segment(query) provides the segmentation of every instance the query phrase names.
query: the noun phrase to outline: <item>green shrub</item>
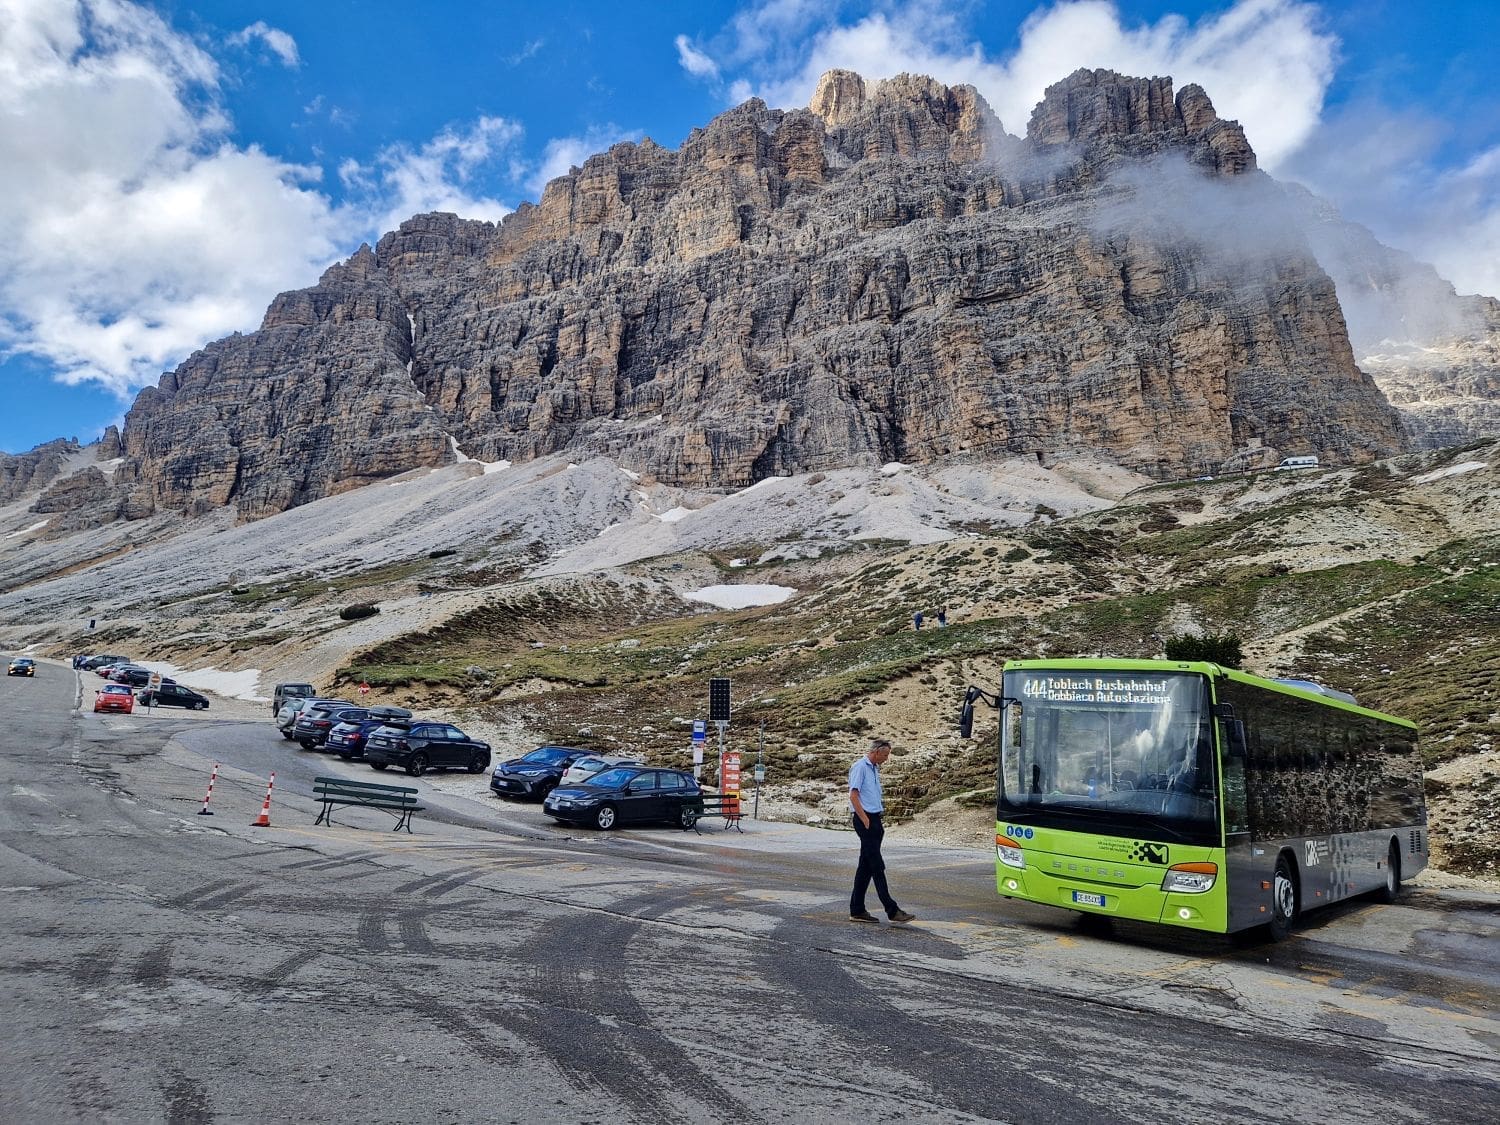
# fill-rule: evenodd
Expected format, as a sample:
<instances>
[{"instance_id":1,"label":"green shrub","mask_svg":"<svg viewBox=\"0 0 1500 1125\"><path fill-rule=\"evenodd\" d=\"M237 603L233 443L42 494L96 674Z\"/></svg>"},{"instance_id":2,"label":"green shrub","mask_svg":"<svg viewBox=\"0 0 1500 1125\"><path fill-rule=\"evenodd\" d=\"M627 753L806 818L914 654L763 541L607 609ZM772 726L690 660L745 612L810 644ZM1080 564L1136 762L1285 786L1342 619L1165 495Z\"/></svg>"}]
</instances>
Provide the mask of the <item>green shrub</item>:
<instances>
[{"instance_id":1,"label":"green shrub","mask_svg":"<svg viewBox=\"0 0 1500 1125\"><path fill-rule=\"evenodd\" d=\"M1178 634L1168 637L1165 642L1164 651L1167 659L1185 661L1207 661L1231 668L1241 668L1243 659L1241 638L1236 634L1227 632L1223 634Z\"/></svg>"}]
</instances>

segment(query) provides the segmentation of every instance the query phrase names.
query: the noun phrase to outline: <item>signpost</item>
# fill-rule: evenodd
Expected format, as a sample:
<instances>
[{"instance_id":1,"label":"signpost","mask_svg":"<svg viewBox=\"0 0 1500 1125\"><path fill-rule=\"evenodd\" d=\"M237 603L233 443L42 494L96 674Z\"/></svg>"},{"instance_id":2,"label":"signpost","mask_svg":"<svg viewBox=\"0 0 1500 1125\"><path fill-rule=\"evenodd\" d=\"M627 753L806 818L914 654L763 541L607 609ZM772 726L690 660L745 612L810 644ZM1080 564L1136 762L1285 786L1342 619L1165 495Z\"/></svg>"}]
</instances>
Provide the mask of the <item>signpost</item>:
<instances>
[{"instance_id":1,"label":"signpost","mask_svg":"<svg viewBox=\"0 0 1500 1125\"><path fill-rule=\"evenodd\" d=\"M151 671L148 677L148 702L147 707L149 713L152 708L156 699L156 695L162 683L162 674L157 671Z\"/></svg>"},{"instance_id":2,"label":"signpost","mask_svg":"<svg viewBox=\"0 0 1500 1125\"><path fill-rule=\"evenodd\" d=\"M704 720L693 720L692 747L693 775L695 780L700 780L706 742L706 724Z\"/></svg>"}]
</instances>

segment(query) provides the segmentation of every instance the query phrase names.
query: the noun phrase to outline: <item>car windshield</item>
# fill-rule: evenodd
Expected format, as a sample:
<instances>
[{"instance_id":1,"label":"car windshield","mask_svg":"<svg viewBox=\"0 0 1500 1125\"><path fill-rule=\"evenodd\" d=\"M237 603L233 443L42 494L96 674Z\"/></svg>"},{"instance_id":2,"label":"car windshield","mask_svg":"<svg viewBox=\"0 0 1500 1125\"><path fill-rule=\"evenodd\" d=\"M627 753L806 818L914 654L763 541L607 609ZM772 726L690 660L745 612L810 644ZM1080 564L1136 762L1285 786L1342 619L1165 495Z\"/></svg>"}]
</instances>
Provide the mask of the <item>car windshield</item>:
<instances>
[{"instance_id":1,"label":"car windshield","mask_svg":"<svg viewBox=\"0 0 1500 1125\"><path fill-rule=\"evenodd\" d=\"M567 759L568 755L565 751L554 748L539 748L524 756L521 761L528 763L557 764Z\"/></svg>"},{"instance_id":2,"label":"car windshield","mask_svg":"<svg viewBox=\"0 0 1500 1125\"><path fill-rule=\"evenodd\" d=\"M101 689L101 694L119 694L130 695L131 691L128 685L111 685Z\"/></svg>"},{"instance_id":3,"label":"car windshield","mask_svg":"<svg viewBox=\"0 0 1500 1125\"><path fill-rule=\"evenodd\" d=\"M628 784L636 775L638 771L621 768L613 768L600 772L591 778L589 784L602 787L619 788Z\"/></svg>"},{"instance_id":4,"label":"car windshield","mask_svg":"<svg viewBox=\"0 0 1500 1125\"><path fill-rule=\"evenodd\" d=\"M580 772L596 772L604 768L605 763L598 759L590 758L576 760L570 768Z\"/></svg>"}]
</instances>

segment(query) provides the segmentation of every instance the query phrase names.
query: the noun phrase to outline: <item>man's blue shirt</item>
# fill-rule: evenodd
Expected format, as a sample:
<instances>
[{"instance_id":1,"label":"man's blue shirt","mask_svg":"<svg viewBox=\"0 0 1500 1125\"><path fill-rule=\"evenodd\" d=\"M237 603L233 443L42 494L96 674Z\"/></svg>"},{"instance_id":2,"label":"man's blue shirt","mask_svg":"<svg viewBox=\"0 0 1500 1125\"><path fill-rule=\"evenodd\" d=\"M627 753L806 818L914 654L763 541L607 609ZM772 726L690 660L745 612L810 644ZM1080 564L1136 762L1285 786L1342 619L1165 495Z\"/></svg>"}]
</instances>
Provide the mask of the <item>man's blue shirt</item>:
<instances>
[{"instance_id":1,"label":"man's blue shirt","mask_svg":"<svg viewBox=\"0 0 1500 1125\"><path fill-rule=\"evenodd\" d=\"M849 772L848 790L858 790L863 810L868 813L883 813L883 804L879 769L865 756L861 756L852 766ZM853 805L851 800L850 806L852 811Z\"/></svg>"}]
</instances>

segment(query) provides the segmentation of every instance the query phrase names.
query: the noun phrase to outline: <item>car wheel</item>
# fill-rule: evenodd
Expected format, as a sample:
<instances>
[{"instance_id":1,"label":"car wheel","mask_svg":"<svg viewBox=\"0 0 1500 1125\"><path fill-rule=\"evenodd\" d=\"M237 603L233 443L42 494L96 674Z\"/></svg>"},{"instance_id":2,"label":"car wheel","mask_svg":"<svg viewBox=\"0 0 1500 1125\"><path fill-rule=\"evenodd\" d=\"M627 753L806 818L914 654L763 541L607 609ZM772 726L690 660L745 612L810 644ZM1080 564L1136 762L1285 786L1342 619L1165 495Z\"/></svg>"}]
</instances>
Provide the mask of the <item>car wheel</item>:
<instances>
[{"instance_id":1,"label":"car wheel","mask_svg":"<svg viewBox=\"0 0 1500 1125\"><path fill-rule=\"evenodd\" d=\"M1387 859L1385 878L1385 883L1378 893L1378 897L1381 902L1389 904L1396 901L1400 893L1401 875L1401 869L1399 845L1393 841L1390 846Z\"/></svg>"},{"instance_id":2,"label":"car wheel","mask_svg":"<svg viewBox=\"0 0 1500 1125\"><path fill-rule=\"evenodd\" d=\"M694 827L698 818L697 810L685 805L679 809L677 823L684 830L690 829Z\"/></svg>"},{"instance_id":3,"label":"car wheel","mask_svg":"<svg viewBox=\"0 0 1500 1125\"><path fill-rule=\"evenodd\" d=\"M487 764L487 759L483 754L477 753L472 756L468 765L469 772L474 773L478 773L483 771Z\"/></svg>"},{"instance_id":4,"label":"car wheel","mask_svg":"<svg viewBox=\"0 0 1500 1125\"><path fill-rule=\"evenodd\" d=\"M594 825L601 830L609 830L616 826L617 820L616 808L610 804L604 804L599 807L594 816Z\"/></svg>"},{"instance_id":5,"label":"car wheel","mask_svg":"<svg viewBox=\"0 0 1500 1125\"><path fill-rule=\"evenodd\" d=\"M299 740L299 745L305 752L314 749L314 744L305 740Z\"/></svg>"},{"instance_id":6,"label":"car wheel","mask_svg":"<svg viewBox=\"0 0 1500 1125\"><path fill-rule=\"evenodd\" d=\"M1277 860L1273 882L1272 918L1267 927L1272 940L1281 941L1287 937L1298 916L1298 889L1294 867L1290 859L1284 853Z\"/></svg>"},{"instance_id":7,"label":"car wheel","mask_svg":"<svg viewBox=\"0 0 1500 1125\"><path fill-rule=\"evenodd\" d=\"M193 708L196 710L200 710L207 709L208 703L202 700L193 702Z\"/></svg>"},{"instance_id":8,"label":"car wheel","mask_svg":"<svg viewBox=\"0 0 1500 1125\"><path fill-rule=\"evenodd\" d=\"M371 768L372 768L378 771L385 771L388 767L388 763L380 763L370 762Z\"/></svg>"},{"instance_id":9,"label":"car wheel","mask_svg":"<svg viewBox=\"0 0 1500 1125\"><path fill-rule=\"evenodd\" d=\"M293 740L294 736L292 734L282 730L281 734L284 739L289 740Z\"/></svg>"},{"instance_id":10,"label":"car wheel","mask_svg":"<svg viewBox=\"0 0 1500 1125\"><path fill-rule=\"evenodd\" d=\"M426 771L428 767L428 759L426 755L422 753L417 753L411 758L407 767L408 774L412 776L422 776Z\"/></svg>"}]
</instances>

